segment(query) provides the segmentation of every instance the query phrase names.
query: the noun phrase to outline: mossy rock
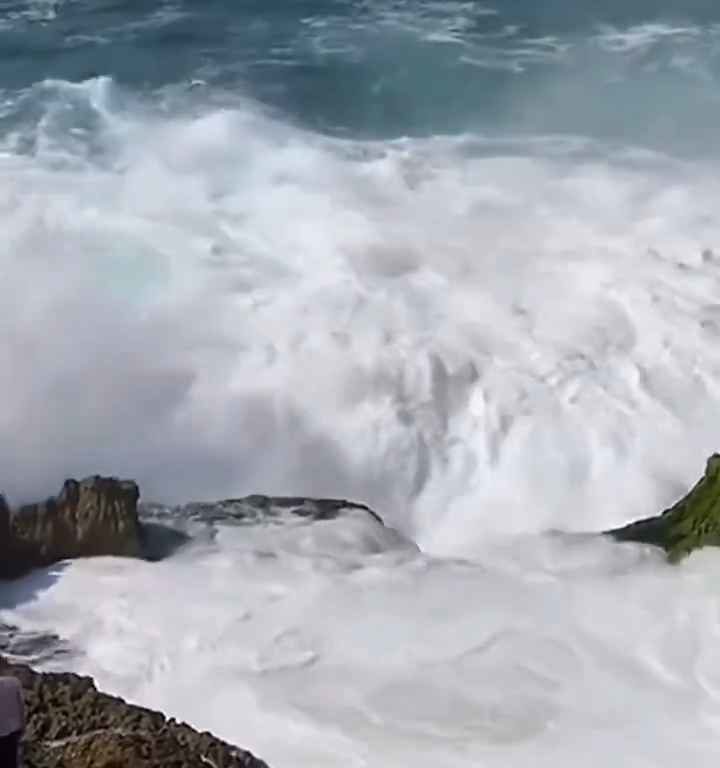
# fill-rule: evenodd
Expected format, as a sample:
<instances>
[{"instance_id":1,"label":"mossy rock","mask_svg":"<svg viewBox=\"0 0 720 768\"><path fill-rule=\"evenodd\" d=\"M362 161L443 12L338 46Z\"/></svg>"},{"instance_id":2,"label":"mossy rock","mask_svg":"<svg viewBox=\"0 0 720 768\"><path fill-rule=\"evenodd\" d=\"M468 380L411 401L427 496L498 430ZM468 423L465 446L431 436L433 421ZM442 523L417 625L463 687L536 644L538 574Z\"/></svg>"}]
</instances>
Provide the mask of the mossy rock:
<instances>
[{"instance_id":1,"label":"mossy rock","mask_svg":"<svg viewBox=\"0 0 720 768\"><path fill-rule=\"evenodd\" d=\"M708 546L720 546L720 454L715 453L708 459L704 475L684 498L658 516L638 521L623 527L604 532L618 540L651 544L663 548L666 552L670 562L678 562L693 551Z\"/></svg>"}]
</instances>

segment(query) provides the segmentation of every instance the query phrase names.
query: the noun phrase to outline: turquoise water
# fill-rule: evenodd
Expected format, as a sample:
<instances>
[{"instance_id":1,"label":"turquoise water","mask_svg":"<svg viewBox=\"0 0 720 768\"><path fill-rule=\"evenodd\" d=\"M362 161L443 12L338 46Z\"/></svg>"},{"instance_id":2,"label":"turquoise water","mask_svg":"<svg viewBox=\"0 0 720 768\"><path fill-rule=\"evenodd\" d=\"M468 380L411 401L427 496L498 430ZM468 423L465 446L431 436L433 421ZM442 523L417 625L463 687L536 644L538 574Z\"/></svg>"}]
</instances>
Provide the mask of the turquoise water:
<instances>
[{"instance_id":1,"label":"turquoise water","mask_svg":"<svg viewBox=\"0 0 720 768\"><path fill-rule=\"evenodd\" d=\"M96 76L111 77L123 93L151 98L159 89L195 83L204 93L192 93L192 101L227 100L242 93L304 125L340 135L384 137L464 132L517 133L570 133L693 150L700 144L715 147L720 108L716 91L720 66L720 9L713 2L560 2L478 2L415 0L201 2L103 2L36 0L0 4L0 85L6 105L4 125L13 125L13 104L22 92L47 79L80 82ZM31 121L44 107L26 99L23 119Z\"/></svg>"},{"instance_id":2,"label":"turquoise water","mask_svg":"<svg viewBox=\"0 0 720 768\"><path fill-rule=\"evenodd\" d=\"M437 366L475 392L486 362L532 369L529 390L545 380L547 359L611 359L614 350L632 350L623 314L606 305L604 279L630 292L638 274L657 322L649 336L664 350L677 324L658 298L656 258L684 264L718 248L715 219L715 158L720 145L720 8L709 2L478 2L415 0L91 2L33 0L0 4L0 266L8 300L0 320L8 376L1 462L12 468L8 489L20 493L50 492L66 472L126 471L160 494L194 492L326 492L409 505L456 470L462 478L495 459L493 427L471 418L451 440L447 418L426 417L426 410L444 412L449 394L431 387ZM336 433L340 421L303 389L305 344L314 348L326 387L360 456L334 471L316 468L302 428L288 456L283 454L297 400L309 433ZM238 384L258 386L272 426L256 430L278 457L266 466L250 439L215 433L203 410L209 397L219 424L232 425L259 412L248 393L237 395ZM38 420L37 434L49 430L66 449L29 465L10 437L26 413ZM541 330L559 312L577 313L579 321L562 323L560 347ZM659 358L692 373L683 344L709 351L707 338L677 344L683 361ZM88 397L107 419L108 438L84 412ZM682 470L692 477L709 441L701 438ZM683 311L712 313L709 300L676 298ZM516 395L502 373L498 382L512 412ZM443 506L446 491L434 490L425 507ZM199 428L210 430L202 447L187 437ZM557 271L564 282L561 296L547 276ZM468 458L449 459L457 444L466 446ZM78 410L81 426L57 416ZM595 277L571 276L579 262ZM166 406L150 420L147 402ZM495 325L516 341L497 342ZM220 389L209 394L197 382L211 381ZM618 438L618 462L624 462L625 438ZM29 439L26 455L36 456L35 438ZM136 453L137 434L149 451ZM354 365L369 369L357 380Z\"/></svg>"}]
</instances>

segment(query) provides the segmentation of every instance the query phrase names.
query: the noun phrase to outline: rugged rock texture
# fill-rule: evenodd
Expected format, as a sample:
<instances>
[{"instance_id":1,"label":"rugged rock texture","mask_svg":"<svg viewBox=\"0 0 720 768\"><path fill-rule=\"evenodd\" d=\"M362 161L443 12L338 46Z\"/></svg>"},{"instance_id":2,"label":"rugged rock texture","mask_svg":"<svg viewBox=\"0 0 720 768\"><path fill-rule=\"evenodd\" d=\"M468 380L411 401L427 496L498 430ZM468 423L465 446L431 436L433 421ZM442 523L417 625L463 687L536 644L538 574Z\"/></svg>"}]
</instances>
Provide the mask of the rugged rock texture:
<instances>
[{"instance_id":1,"label":"rugged rock texture","mask_svg":"<svg viewBox=\"0 0 720 768\"><path fill-rule=\"evenodd\" d=\"M38 504L26 505L13 513L0 494L0 578L15 578L33 569L67 559L105 555L142 557L152 560L166 558L191 538L178 527L178 522L190 519L247 523L289 514L316 520L333 519L345 513L359 510L383 525L382 519L367 506L341 499L311 499L303 497L274 497L255 495L209 503L193 503L177 507L152 504L144 505L142 521L139 515L139 491L135 482L96 476L81 481L67 480L58 496Z\"/></svg>"},{"instance_id":2,"label":"rugged rock texture","mask_svg":"<svg viewBox=\"0 0 720 768\"><path fill-rule=\"evenodd\" d=\"M0 502L0 577L16 577L34 568L65 559L103 555L137 556L142 553L141 533L137 508L139 492L136 483L97 476L79 482L72 480L66 481L60 494L44 502L23 507L12 514L3 498Z\"/></svg>"},{"instance_id":3,"label":"rugged rock texture","mask_svg":"<svg viewBox=\"0 0 720 768\"><path fill-rule=\"evenodd\" d=\"M155 504L142 505L142 510L153 518L194 519L210 522L221 521L233 521L243 523L251 523L291 515L318 521L335 519L349 512L360 511L384 526L382 518L366 505L342 499L322 499L302 497L280 497L255 494L243 497L212 502L192 502L178 507L167 507Z\"/></svg>"},{"instance_id":4,"label":"rugged rock texture","mask_svg":"<svg viewBox=\"0 0 720 768\"><path fill-rule=\"evenodd\" d=\"M0 622L0 656L5 656L13 661L30 664L40 664L52 661L58 661L71 654L71 648L67 642L56 634L48 631L22 630L18 627Z\"/></svg>"},{"instance_id":5,"label":"rugged rock texture","mask_svg":"<svg viewBox=\"0 0 720 768\"><path fill-rule=\"evenodd\" d=\"M8 542L10 538L11 511L3 495L0 493L0 544L4 542Z\"/></svg>"},{"instance_id":6,"label":"rugged rock texture","mask_svg":"<svg viewBox=\"0 0 720 768\"><path fill-rule=\"evenodd\" d=\"M619 540L647 543L662 547L667 553L670 562L677 562L694 550L707 546L720 546L720 454L714 454L708 459L704 475L688 494L674 505L658 516L638 521L623 527L605 532Z\"/></svg>"},{"instance_id":7,"label":"rugged rock texture","mask_svg":"<svg viewBox=\"0 0 720 768\"><path fill-rule=\"evenodd\" d=\"M206 733L199 733L187 725L168 720L160 713L127 704L123 700L98 692L91 679L69 674L37 673L25 666L13 665L0 656L0 675L11 674L19 678L23 686L26 705L27 723L24 751L26 768L268 768L266 764L248 752L234 747Z\"/></svg>"},{"instance_id":8,"label":"rugged rock texture","mask_svg":"<svg viewBox=\"0 0 720 768\"><path fill-rule=\"evenodd\" d=\"M192 503L178 507L150 504L138 507L139 491L135 482L96 476L81 481L67 480L58 496L38 504L27 505L12 512L0 494L0 578L15 578L33 569L67 559L105 555L143 557L150 560L158 560L170 555L191 538L177 524L188 519L248 523L289 514L315 520L328 520L353 511L360 511L383 525L382 519L367 506L342 499L311 499L303 497L274 497L255 495L209 503Z\"/></svg>"}]
</instances>

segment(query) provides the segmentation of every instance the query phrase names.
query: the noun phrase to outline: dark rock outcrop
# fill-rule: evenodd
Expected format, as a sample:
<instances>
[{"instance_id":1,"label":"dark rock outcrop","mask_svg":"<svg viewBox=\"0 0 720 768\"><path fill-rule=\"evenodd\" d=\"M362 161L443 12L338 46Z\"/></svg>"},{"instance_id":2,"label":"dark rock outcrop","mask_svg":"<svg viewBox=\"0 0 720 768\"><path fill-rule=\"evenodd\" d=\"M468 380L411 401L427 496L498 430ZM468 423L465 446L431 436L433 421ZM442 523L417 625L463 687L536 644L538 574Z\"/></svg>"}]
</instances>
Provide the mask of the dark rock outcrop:
<instances>
[{"instance_id":1,"label":"dark rock outcrop","mask_svg":"<svg viewBox=\"0 0 720 768\"><path fill-rule=\"evenodd\" d=\"M231 521L250 524L266 520L279 519L289 515L315 521L333 520L347 513L360 512L368 516L378 523L384 525L383 521L379 515L366 505L342 499L272 496L254 494L247 496L213 502L193 502L175 507L167 507L155 504L142 505L142 511L154 518L170 517L176 519L195 519L209 522L222 521Z\"/></svg>"},{"instance_id":2,"label":"dark rock outcrop","mask_svg":"<svg viewBox=\"0 0 720 768\"><path fill-rule=\"evenodd\" d=\"M98 692L92 680L72 674L38 673L26 666L13 665L0 656L0 675L14 675L20 680L23 687L27 716L24 750L26 768L268 768L266 764L248 752L234 747L206 733L199 733L187 725L168 719L161 713L128 704L121 699Z\"/></svg>"},{"instance_id":3,"label":"dark rock outcrop","mask_svg":"<svg viewBox=\"0 0 720 768\"><path fill-rule=\"evenodd\" d=\"M11 515L12 517L11 511L4 496L0 493L0 542L5 542L9 540L10 535Z\"/></svg>"},{"instance_id":4,"label":"dark rock outcrop","mask_svg":"<svg viewBox=\"0 0 720 768\"><path fill-rule=\"evenodd\" d=\"M297 516L309 518L315 520L325 520L334 519L348 511L360 511L368 515L380 524L385 524L380 516L366 505L342 499L312 499L301 497L271 497L259 495L252 495L240 500L242 503L271 512L276 510L289 512Z\"/></svg>"},{"instance_id":5,"label":"dark rock outcrop","mask_svg":"<svg viewBox=\"0 0 720 768\"><path fill-rule=\"evenodd\" d=\"M707 546L720 546L720 454L714 454L707 461L705 472L703 476L687 495L660 515L635 522L617 529L604 532L618 540L639 542L650 544L663 548L671 562L677 562L694 550Z\"/></svg>"},{"instance_id":6,"label":"dark rock outcrop","mask_svg":"<svg viewBox=\"0 0 720 768\"><path fill-rule=\"evenodd\" d=\"M55 633L47 631L22 630L16 626L0 622L0 655L18 663L39 664L51 661L57 661L71 654L71 648L68 643Z\"/></svg>"},{"instance_id":7,"label":"dark rock outcrop","mask_svg":"<svg viewBox=\"0 0 720 768\"><path fill-rule=\"evenodd\" d=\"M140 557L155 561L167 557L190 540L190 536L178 527L177 522L190 519L248 523L290 515L315 520L328 520L359 510L383 526L382 518L367 506L342 499L314 499L303 497L275 497L255 495L215 502L191 503L178 507L150 504L139 507L139 490L135 482L95 476L82 481L66 480L59 496L12 511L0 494L0 578L16 578L35 568L49 565L60 560L106 555Z\"/></svg>"},{"instance_id":8,"label":"dark rock outcrop","mask_svg":"<svg viewBox=\"0 0 720 768\"><path fill-rule=\"evenodd\" d=\"M25 506L12 513L3 499L0 503L0 577L16 577L34 568L44 566L63 559L104 555L137 556L142 554L141 531L137 507L139 492L137 485L133 482L95 476L79 482L74 480L66 481L60 494L41 503Z\"/></svg>"}]
</instances>

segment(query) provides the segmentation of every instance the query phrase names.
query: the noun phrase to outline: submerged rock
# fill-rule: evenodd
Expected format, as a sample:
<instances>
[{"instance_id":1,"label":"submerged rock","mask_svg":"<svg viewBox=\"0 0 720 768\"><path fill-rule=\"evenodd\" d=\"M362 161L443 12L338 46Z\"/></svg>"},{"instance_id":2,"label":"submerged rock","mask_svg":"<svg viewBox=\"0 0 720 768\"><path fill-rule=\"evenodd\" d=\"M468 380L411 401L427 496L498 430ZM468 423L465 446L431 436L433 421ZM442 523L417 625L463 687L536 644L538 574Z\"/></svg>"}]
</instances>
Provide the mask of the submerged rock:
<instances>
[{"instance_id":1,"label":"submerged rock","mask_svg":"<svg viewBox=\"0 0 720 768\"><path fill-rule=\"evenodd\" d=\"M134 482L96 476L80 481L67 480L59 495L38 504L27 505L12 513L3 499L0 504L0 576L15 577L35 568L64 559L105 555L138 556L142 553L141 532L137 507L140 492Z\"/></svg>"},{"instance_id":2,"label":"submerged rock","mask_svg":"<svg viewBox=\"0 0 720 768\"><path fill-rule=\"evenodd\" d=\"M64 673L38 673L26 666L11 664L0 656L0 675L13 675L19 679L23 687L27 717L24 750L26 768L268 768L267 764L246 751L232 746L207 733L199 733L187 725L167 718L161 713L128 704L121 699L97 691L92 679Z\"/></svg>"},{"instance_id":3,"label":"submerged rock","mask_svg":"<svg viewBox=\"0 0 720 768\"><path fill-rule=\"evenodd\" d=\"M671 562L677 562L694 550L707 546L720 546L720 454L715 453L708 459L704 475L685 497L658 516L644 519L605 533L620 541L632 541L650 544L663 548Z\"/></svg>"}]
</instances>

